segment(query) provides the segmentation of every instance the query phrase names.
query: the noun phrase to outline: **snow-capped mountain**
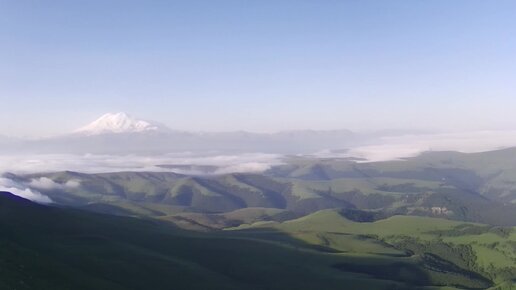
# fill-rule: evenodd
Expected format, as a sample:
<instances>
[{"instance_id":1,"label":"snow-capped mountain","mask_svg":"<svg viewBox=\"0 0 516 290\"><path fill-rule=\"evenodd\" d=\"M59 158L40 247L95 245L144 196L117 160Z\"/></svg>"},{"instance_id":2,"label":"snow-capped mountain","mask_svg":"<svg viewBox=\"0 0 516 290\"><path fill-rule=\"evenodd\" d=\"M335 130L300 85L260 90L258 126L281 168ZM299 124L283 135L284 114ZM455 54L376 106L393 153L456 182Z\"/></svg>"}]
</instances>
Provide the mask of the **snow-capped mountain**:
<instances>
[{"instance_id":1,"label":"snow-capped mountain","mask_svg":"<svg viewBox=\"0 0 516 290\"><path fill-rule=\"evenodd\" d=\"M76 130L73 132L75 133L87 135L97 135L109 133L135 133L152 131L157 132L163 132L171 130L163 125L154 122L137 119L123 112L118 113L107 113L91 123Z\"/></svg>"},{"instance_id":2,"label":"snow-capped mountain","mask_svg":"<svg viewBox=\"0 0 516 290\"><path fill-rule=\"evenodd\" d=\"M173 130L159 123L139 119L122 112L105 114L91 123L76 130L71 133L39 139L28 139L4 144L0 141L0 152L7 152L50 154L64 153L83 154L155 154L181 152L197 152L201 153L210 152L247 153L303 154L317 152L323 149L342 149L359 144L371 139L371 137L357 134L347 130L321 131L310 130L292 131L273 133L257 133L241 131L233 132L190 132L178 130Z\"/></svg>"}]
</instances>

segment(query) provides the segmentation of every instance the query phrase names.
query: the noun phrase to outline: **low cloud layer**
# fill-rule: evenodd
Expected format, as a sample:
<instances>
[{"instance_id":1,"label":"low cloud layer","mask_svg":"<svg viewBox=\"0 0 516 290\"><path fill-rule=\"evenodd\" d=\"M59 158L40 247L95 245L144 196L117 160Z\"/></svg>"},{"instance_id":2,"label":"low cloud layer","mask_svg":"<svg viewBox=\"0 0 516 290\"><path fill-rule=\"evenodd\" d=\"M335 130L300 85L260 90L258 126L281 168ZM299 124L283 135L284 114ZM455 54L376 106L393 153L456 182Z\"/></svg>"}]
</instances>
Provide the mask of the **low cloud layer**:
<instances>
[{"instance_id":1,"label":"low cloud layer","mask_svg":"<svg viewBox=\"0 0 516 290\"><path fill-rule=\"evenodd\" d=\"M183 152L158 155L96 155L92 154L78 155L74 154L26 155L0 155L0 173L11 172L18 174L64 171L74 171L88 173L95 173L129 171L169 171L185 174L222 174L238 172L263 172L274 166L284 164L284 156L279 154L248 153L244 154L220 154L216 152L201 154ZM481 131L475 132L436 134L417 134L382 137L372 144L347 148L343 150L322 150L310 156L317 157L349 158L350 157L359 158L364 162L395 160L415 156L426 151L446 151L477 152L486 151L516 146L516 131ZM53 202L39 191L56 190L66 190L80 186L78 181L71 180L64 184L58 183L48 178L35 178L23 184L4 177L0 181L0 190L4 190L40 203L48 203Z\"/></svg>"},{"instance_id":2,"label":"low cloud layer","mask_svg":"<svg viewBox=\"0 0 516 290\"><path fill-rule=\"evenodd\" d=\"M185 174L201 174L206 173L199 169L200 166L210 166L215 168L211 174L218 174L236 172L258 172L266 170L275 165L281 164L282 155L272 154L262 154L258 153L246 154L225 155L207 154L201 155L185 152L152 156L130 155L96 155L88 154L84 155L64 154L40 155L0 155L0 172L11 172L19 174L64 171L74 171L88 173L97 173L127 171L172 171ZM39 179L32 182L34 187L45 189L57 186L52 180L45 180ZM72 183L65 186L72 186Z\"/></svg>"},{"instance_id":3,"label":"low cloud layer","mask_svg":"<svg viewBox=\"0 0 516 290\"><path fill-rule=\"evenodd\" d=\"M45 177L40 177L42 178L36 178L31 180L28 184L29 187L32 188L43 190L51 190L56 189L63 190L76 188L80 186L80 181L76 180L70 180L63 184L59 183L56 182L49 178Z\"/></svg>"},{"instance_id":4,"label":"low cloud layer","mask_svg":"<svg viewBox=\"0 0 516 290\"><path fill-rule=\"evenodd\" d=\"M352 148L344 155L352 157L364 158L368 161L384 161L416 156L423 152L430 151L457 151L465 153L470 153L494 150L516 146L516 131L477 131L475 132L432 134L408 135L388 137L381 138L376 144Z\"/></svg>"},{"instance_id":5,"label":"low cloud layer","mask_svg":"<svg viewBox=\"0 0 516 290\"><path fill-rule=\"evenodd\" d=\"M282 163L280 155L270 154L247 154L225 155L208 154L200 155L186 152L156 156L124 155L94 155L90 154L84 155L63 154L41 155L0 155L0 174L8 172L19 174L25 174L64 171L73 171L87 173L96 173L130 171L171 171L184 174L221 174L237 172L261 172ZM80 187L80 182L76 180L71 180L64 183L58 183L48 177L34 178L27 182L17 182L6 177L0 177L0 190L7 191L24 198L40 203L52 203L51 199L39 191L60 190L66 190ZM209 173L202 169L206 166L212 169Z\"/></svg>"},{"instance_id":6,"label":"low cloud layer","mask_svg":"<svg viewBox=\"0 0 516 290\"><path fill-rule=\"evenodd\" d=\"M29 173L63 171L67 170L88 173L95 173L125 171L170 171L186 174L220 174L238 172L262 172L272 167L283 163L283 155L277 154L250 153L240 154L220 154L216 152L201 154L189 152L182 152L157 155L104 155L86 154L80 155L74 154L0 155L0 172ZM316 157L350 157L361 158L369 162L391 160L415 156L426 151L443 151L450 150L464 152L478 152L516 146L516 131L481 131L477 132L436 134L403 135L380 138L372 144L351 147L346 150L335 151L323 150L312 155ZM52 180L40 180L32 180L31 187L40 189L61 188L68 186L74 186L74 184L54 184ZM208 173L205 167L211 167Z\"/></svg>"},{"instance_id":7,"label":"low cloud layer","mask_svg":"<svg viewBox=\"0 0 516 290\"><path fill-rule=\"evenodd\" d=\"M38 191L30 188L26 185L4 177L0 177L0 191L6 191L18 196L28 199L32 201L45 204L52 203L52 200L47 196L42 194Z\"/></svg>"}]
</instances>

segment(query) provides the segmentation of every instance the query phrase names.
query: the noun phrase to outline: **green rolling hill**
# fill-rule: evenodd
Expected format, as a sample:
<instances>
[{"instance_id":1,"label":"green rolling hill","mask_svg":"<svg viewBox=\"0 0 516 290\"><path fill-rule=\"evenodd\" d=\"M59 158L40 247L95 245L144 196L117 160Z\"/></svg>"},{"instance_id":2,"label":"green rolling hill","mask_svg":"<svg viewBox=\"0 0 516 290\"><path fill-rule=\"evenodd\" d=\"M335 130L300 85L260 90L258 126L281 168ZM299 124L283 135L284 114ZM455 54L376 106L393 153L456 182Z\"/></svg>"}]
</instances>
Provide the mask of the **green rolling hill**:
<instances>
[{"instance_id":1,"label":"green rolling hill","mask_svg":"<svg viewBox=\"0 0 516 290\"><path fill-rule=\"evenodd\" d=\"M490 281L474 274L453 268L439 274L424 265L420 259L414 259L391 247L380 243L367 242L368 254L343 255L337 251L331 251L329 246L315 247L299 238L277 230L273 238L264 238L262 234L240 231L228 231L209 233L201 233L185 231L155 220L121 217L92 213L74 209L39 205L2 191L0 195L0 228L2 235L0 241L0 289L250 289L448 289L458 289L463 286L472 289L479 289L491 285ZM370 269L366 274L348 265L365 265ZM451 280L456 287L441 287Z\"/></svg>"},{"instance_id":2,"label":"green rolling hill","mask_svg":"<svg viewBox=\"0 0 516 290\"><path fill-rule=\"evenodd\" d=\"M3 193L0 206L2 252L0 256L0 288L19 289L144 289L142 285L150 285L155 289L210 289L470 289L513 290L516 279L516 174L516 148L491 152L467 154L452 152L431 152L401 161L358 163L351 160L290 157L281 165L261 174L249 173L197 176L189 176L167 172L122 172L95 174L60 172L23 175L7 174L3 176L48 196L55 202L49 206L43 206Z\"/></svg>"},{"instance_id":3,"label":"green rolling hill","mask_svg":"<svg viewBox=\"0 0 516 290\"><path fill-rule=\"evenodd\" d=\"M267 240L273 240L282 243L286 232L291 237L315 247L329 248L345 255L370 255L373 259L385 260L394 268L403 261L419 263L427 272L427 279L446 285L461 285L465 287L477 287L481 281L489 280L498 285L503 289L513 289L501 287L511 283L516 277L516 227L502 227L460 222L434 218L410 216L395 216L374 222L356 222L345 218L339 210L324 210L296 219L283 222L261 222L244 225L231 229L237 233ZM375 265L346 262L342 269L379 277ZM402 275L397 272L388 275Z\"/></svg>"},{"instance_id":4,"label":"green rolling hill","mask_svg":"<svg viewBox=\"0 0 516 290\"><path fill-rule=\"evenodd\" d=\"M516 225L516 168L515 148L500 151L470 154L451 152L431 152L402 161L363 163L338 159L290 158L285 165L277 166L262 174L232 174L209 176L188 176L164 172L125 172L94 174L63 172L14 176L8 177L29 185L37 181L51 182L58 186L35 188L60 204L109 213L160 217L172 215L186 211L207 214L220 214L247 208L266 208L286 210L293 217L309 214L319 210L335 208L347 209L352 213L347 217L360 216L369 216L375 219L396 215L412 215L436 217L506 226ZM70 183L78 186L65 186Z\"/></svg>"}]
</instances>

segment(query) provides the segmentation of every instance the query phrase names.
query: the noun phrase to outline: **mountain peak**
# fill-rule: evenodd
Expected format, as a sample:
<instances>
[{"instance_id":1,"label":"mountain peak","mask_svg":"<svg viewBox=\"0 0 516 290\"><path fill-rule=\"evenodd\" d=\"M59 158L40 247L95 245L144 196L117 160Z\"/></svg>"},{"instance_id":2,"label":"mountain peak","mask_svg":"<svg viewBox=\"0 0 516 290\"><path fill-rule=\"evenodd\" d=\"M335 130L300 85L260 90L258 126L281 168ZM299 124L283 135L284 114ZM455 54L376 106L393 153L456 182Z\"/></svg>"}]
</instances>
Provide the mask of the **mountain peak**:
<instances>
[{"instance_id":1,"label":"mountain peak","mask_svg":"<svg viewBox=\"0 0 516 290\"><path fill-rule=\"evenodd\" d=\"M109 113L105 114L96 120L89 124L74 131L76 133L91 135L95 135L109 133L134 133L152 131L168 131L169 129L163 125L153 122L138 119L124 112L120 112L116 113Z\"/></svg>"}]
</instances>

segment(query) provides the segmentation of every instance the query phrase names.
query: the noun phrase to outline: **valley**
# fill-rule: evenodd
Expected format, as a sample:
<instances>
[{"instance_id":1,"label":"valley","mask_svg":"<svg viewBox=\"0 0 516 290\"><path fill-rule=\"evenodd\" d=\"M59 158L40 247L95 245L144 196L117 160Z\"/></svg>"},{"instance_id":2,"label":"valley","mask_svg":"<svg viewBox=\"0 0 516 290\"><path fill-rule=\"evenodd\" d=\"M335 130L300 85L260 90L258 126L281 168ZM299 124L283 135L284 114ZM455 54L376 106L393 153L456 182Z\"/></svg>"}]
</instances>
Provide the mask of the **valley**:
<instances>
[{"instance_id":1,"label":"valley","mask_svg":"<svg viewBox=\"0 0 516 290\"><path fill-rule=\"evenodd\" d=\"M38 255L56 248L44 257L57 264L81 265L68 283L78 283L83 275L93 275L100 289L134 289L118 280L106 279L111 273L124 276L129 273L146 281L171 266L180 277L171 276L179 289L205 281L222 285L224 289L238 289L245 285L246 289L295 289L299 285L306 289L354 289L352 285L369 285L369 289L513 289L516 275L516 189L511 178L516 164L514 148L483 153L430 152L407 160L367 163L335 158L288 157L285 163L262 173L242 173L198 175L187 175L171 172L121 172L90 174L69 171L19 175L6 173L3 177L24 184L53 200L50 205L37 205L14 197L4 198L4 207L21 207L20 215L14 215L14 210L2 211L7 219L15 219L25 233L12 232L13 223L4 219L5 233L17 233L3 240L7 248L12 247L24 255ZM79 256L75 262L56 253L65 250L109 254L109 261ZM139 259L138 265L114 271L103 268L126 259ZM268 279L253 280L259 276L273 277L278 274L286 284L267 284ZM150 273L133 274L140 267L157 267L158 263L161 268ZM20 271L13 264L17 258L3 260L10 272ZM35 238L52 244L30 244L30 235L42 235ZM56 233L58 237L44 237L47 231ZM154 285L161 290L169 282ZM42 225L23 224L35 220ZM254 261L249 266L244 260ZM44 224L46 218L51 225ZM201 283L199 289L207 286Z\"/></svg>"}]
</instances>

